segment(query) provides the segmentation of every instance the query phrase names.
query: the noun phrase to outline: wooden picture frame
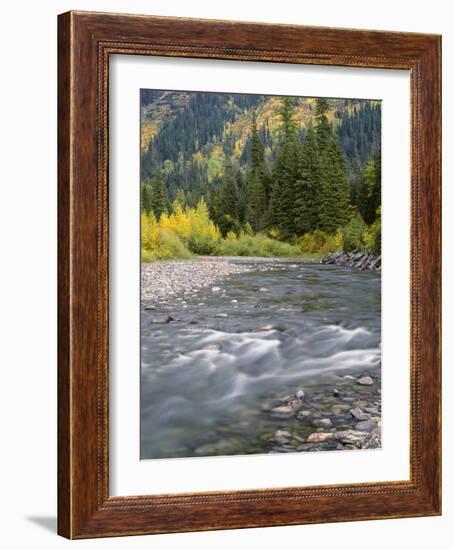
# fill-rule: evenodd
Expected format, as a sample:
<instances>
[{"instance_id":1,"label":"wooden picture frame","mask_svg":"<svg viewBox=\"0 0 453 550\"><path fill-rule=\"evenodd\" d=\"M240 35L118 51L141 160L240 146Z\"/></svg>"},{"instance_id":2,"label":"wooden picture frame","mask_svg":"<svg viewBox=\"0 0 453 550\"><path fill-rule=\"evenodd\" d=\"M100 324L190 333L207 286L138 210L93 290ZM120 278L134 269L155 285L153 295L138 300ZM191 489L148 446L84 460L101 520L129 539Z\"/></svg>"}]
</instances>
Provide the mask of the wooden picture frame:
<instances>
[{"instance_id":1,"label":"wooden picture frame","mask_svg":"<svg viewBox=\"0 0 453 550\"><path fill-rule=\"evenodd\" d=\"M59 16L58 27L58 196L59 309L58 314L58 533L66 538L81 538L205 530L437 515L441 513L441 383L440 359L441 249L440 231L441 223L441 38L437 35L341 29L82 12L69 12ZM108 114L109 58L110 54L204 58L410 70L411 102L411 284L410 386L411 390L410 481L148 496L116 497L109 496L109 439L108 242Z\"/></svg>"}]
</instances>

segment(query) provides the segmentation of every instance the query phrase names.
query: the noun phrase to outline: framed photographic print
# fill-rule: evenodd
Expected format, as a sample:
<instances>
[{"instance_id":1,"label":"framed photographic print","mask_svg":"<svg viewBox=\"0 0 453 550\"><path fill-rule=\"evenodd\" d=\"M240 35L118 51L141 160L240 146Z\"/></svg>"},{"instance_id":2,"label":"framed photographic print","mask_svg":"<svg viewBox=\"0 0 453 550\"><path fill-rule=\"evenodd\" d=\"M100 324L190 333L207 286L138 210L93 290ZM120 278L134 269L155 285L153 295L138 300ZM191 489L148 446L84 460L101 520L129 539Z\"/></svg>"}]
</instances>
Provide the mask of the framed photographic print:
<instances>
[{"instance_id":1,"label":"framed photographic print","mask_svg":"<svg viewBox=\"0 0 453 550\"><path fill-rule=\"evenodd\" d=\"M440 176L441 134L440 37L432 35L78 12L59 15L59 385L59 498L58 531L67 538L80 538L433 515L441 514L440 319Z\"/></svg>"}]
</instances>

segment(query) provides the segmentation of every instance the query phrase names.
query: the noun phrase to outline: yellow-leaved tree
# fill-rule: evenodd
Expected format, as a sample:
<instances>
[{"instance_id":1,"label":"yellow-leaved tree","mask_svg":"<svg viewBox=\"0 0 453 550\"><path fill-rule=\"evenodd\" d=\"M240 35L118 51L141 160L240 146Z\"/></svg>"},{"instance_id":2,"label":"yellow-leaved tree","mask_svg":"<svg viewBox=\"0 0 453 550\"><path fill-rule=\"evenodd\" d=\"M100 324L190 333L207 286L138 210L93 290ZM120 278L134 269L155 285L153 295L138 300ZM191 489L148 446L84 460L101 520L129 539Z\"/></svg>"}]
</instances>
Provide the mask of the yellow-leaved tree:
<instances>
[{"instance_id":1,"label":"yellow-leaved tree","mask_svg":"<svg viewBox=\"0 0 453 550\"><path fill-rule=\"evenodd\" d=\"M209 218L209 212L204 198L202 197L197 204L195 209L191 208L186 211L190 221L191 230L189 240L189 247L192 252L199 254L211 254L214 250L220 239L220 231L216 226Z\"/></svg>"}]
</instances>

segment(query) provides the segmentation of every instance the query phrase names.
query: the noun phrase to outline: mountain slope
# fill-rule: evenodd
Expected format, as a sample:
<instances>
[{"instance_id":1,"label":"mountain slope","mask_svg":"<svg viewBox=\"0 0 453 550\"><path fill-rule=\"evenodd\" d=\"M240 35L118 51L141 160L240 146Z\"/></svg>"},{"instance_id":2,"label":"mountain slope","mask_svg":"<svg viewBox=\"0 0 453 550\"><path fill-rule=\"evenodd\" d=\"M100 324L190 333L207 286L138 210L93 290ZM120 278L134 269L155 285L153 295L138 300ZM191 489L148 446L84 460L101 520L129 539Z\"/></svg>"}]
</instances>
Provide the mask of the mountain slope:
<instances>
[{"instance_id":1,"label":"mountain slope","mask_svg":"<svg viewBox=\"0 0 453 550\"><path fill-rule=\"evenodd\" d=\"M235 168L245 174L250 155L252 114L255 113L260 138L264 146L266 159L270 163L274 158L281 138L280 134L281 118L278 112L281 98L274 96L196 92L177 92L153 90L141 90L141 135L142 181L146 180L159 172L163 173L166 190L171 198L175 196L178 189L183 189L193 201L217 183L223 173L226 157L230 158ZM362 168L380 146L380 101L330 99L327 117L334 125L347 161L349 172L354 167ZM315 98L295 98L295 120L302 135L313 120Z\"/></svg>"}]
</instances>

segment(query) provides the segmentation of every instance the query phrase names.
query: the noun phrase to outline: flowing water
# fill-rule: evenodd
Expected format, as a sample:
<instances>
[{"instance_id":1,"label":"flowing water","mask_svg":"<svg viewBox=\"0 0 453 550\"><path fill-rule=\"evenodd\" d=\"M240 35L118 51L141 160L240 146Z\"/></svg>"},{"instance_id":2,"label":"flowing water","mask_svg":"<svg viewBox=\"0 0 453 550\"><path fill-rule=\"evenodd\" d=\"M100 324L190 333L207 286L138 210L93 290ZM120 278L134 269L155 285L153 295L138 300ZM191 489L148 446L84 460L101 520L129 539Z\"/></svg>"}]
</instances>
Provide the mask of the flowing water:
<instances>
[{"instance_id":1,"label":"flowing water","mask_svg":"<svg viewBox=\"0 0 453 550\"><path fill-rule=\"evenodd\" d=\"M233 275L187 299L176 301L169 309L142 310L141 428L141 455L143 459L154 458L261 453L268 452L268 436L283 424L269 413L269 408L276 405L276 399L289 393L334 381L347 374L358 375L380 372L380 325L381 297L379 273L291 260L291 262L245 260L253 271ZM175 320L166 323L161 320L169 314Z\"/></svg>"}]
</instances>

